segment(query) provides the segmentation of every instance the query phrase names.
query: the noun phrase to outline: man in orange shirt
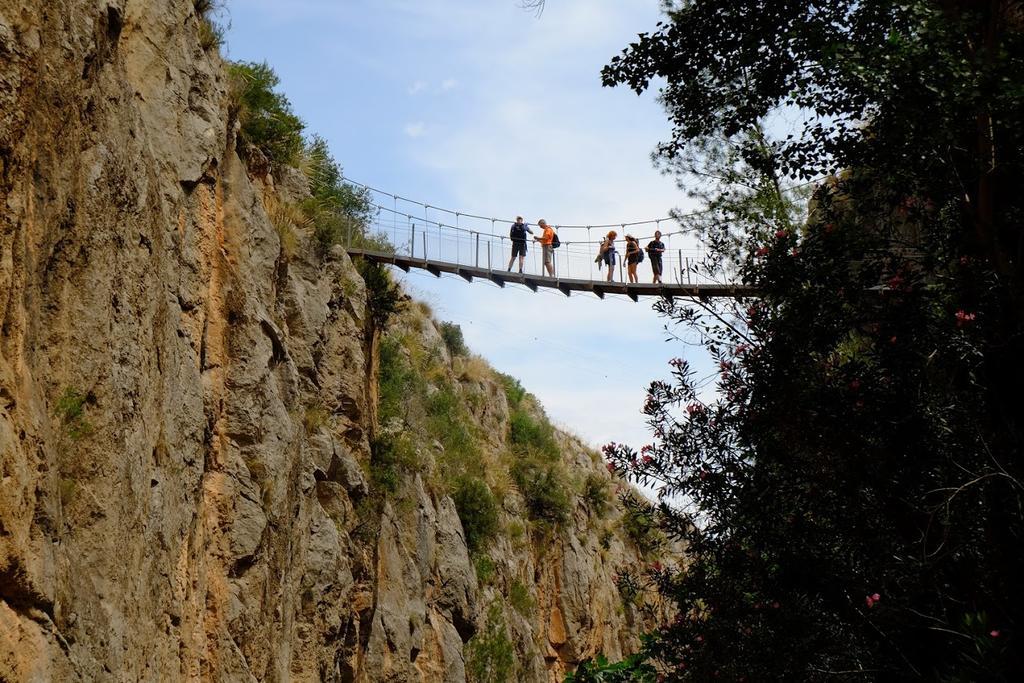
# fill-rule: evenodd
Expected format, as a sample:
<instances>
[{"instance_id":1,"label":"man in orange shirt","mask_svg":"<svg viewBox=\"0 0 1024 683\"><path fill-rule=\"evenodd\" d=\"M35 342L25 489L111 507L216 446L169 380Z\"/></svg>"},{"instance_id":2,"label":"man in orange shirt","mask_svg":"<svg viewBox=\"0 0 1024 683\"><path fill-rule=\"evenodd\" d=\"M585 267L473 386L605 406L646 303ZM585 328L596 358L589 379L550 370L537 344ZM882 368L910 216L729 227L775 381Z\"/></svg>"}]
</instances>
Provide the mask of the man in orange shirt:
<instances>
[{"instance_id":1,"label":"man in orange shirt","mask_svg":"<svg viewBox=\"0 0 1024 683\"><path fill-rule=\"evenodd\" d=\"M544 267L550 277L555 277L553 261L553 255L554 249L552 245L555 233L553 229L548 225L544 219L540 219L537 224L544 231L540 237L534 237L535 241L541 242Z\"/></svg>"}]
</instances>

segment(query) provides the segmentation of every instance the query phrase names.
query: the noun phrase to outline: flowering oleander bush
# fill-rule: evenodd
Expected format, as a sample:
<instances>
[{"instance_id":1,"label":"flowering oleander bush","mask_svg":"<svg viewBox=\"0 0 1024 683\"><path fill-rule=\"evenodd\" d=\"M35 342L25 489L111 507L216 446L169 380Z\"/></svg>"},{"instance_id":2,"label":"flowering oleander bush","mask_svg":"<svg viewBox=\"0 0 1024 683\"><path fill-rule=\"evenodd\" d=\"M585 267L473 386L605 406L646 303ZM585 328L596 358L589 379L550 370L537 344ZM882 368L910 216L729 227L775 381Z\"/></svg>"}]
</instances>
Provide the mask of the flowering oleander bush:
<instances>
[{"instance_id":1,"label":"flowering oleander bush","mask_svg":"<svg viewBox=\"0 0 1024 683\"><path fill-rule=\"evenodd\" d=\"M1024 456L1024 413L1017 407L1024 378L1024 195L1018 190L1024 175L1024 19L1015 3L850 2L767 3L697 0L665 4L669 19L605 68L605 81L643 89L660 76L674 134L657 152L666 170L694 182L708 213L680 219L701 233L710 249L704 268L729 267L760 296L736 303L662 301L658 310L694 331L717 365L713 392L684 358L672 362L672 381L651 383L644 408L654 440L639 452L612 443L605 450L610 469L656 489L660 530L687 545L686 570L664 574L658 586L677 605L676 619L651 635L639 658L607 680L648 680L652 666L659 680L1020 680L1024 675L1019 633L1024 606ZM809 177L827 172L802 214L788 205L782 175ZM772 138L763 116L803 111L792 135Z\"/></svg>"}]
</instances>

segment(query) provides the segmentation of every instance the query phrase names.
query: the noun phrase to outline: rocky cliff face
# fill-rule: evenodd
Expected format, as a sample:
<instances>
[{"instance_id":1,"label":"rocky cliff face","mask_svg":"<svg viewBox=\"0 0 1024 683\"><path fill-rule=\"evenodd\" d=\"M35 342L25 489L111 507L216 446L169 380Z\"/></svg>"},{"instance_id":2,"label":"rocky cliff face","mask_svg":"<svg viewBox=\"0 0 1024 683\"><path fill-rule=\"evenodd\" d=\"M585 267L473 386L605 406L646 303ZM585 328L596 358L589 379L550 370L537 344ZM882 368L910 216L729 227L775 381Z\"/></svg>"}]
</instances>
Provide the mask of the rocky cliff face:
<instances>
[{"instance_id":1,"label":"rocky cliff face","mask_svg":"<svg viewBox=\"0 0 1024 683\"><path fill-rule=\"evenodd\" d=\"M236 154L225 111L224 68L218 55L201 49L192 0L9 0L0 7L0 645L0 681L180 680L463 680L498 670L523 680L556 680L579 659L600 650L614 656L635 645L641 618L622 605L611 577L618 566L639 557L619 532L614 509L599 523L584 497L573 494L567 518L551 528L529 524L522 494L511 483L501 495L500 526L486 547L470 556L461 520L443 476L443 444L414 442L418 466L400 470L384 492L374 469L375 366L366 349L367 303L364 281L342 250L321 259L305 248L287 255L265 209L270 201L303 193L301 179L252 178ZM485 455L507 451L511 408L493 372L459 373L466 361L446 354L433 321L412 307L395 324L414 348L440 350L436 382L465 397ZM559 434L561 458L572 483L607 474L580 443Z\"/></svg>"}]
</instances>

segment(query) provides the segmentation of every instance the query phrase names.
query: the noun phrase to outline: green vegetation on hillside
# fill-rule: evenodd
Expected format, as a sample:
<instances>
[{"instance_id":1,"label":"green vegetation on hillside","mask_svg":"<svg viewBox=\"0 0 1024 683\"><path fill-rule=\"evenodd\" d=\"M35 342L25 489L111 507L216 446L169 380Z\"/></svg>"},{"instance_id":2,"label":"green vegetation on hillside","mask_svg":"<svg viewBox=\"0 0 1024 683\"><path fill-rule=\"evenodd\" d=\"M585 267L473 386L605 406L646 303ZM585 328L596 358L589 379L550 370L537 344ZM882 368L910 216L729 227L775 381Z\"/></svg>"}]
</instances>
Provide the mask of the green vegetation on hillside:
<instances>
[{"instance_id":1,"label":"green vegetation on hillside","mask_svg":"<svg viewBox=\"0 0 1024 683\"><path fill-rule=\"evenodd\" d=\"M467 357L456 326L441 326L442 340L456 358L463 377L473 379L473 384L461 385L444 366L440 349L425 348L411 335L390 334L382 340L380 352L379 395L379 416L383 432L405 425L391 440L400 443L406 439L422 445L437 444L437 465L431 483L454 499L472 552L482 552L500 531L499 506L512 483L522 496L530 522L546 530L566 521L572 508L575 491L565 467L552 425L517 380L490 370L478 360ZM484 453L480 444L488 442L472 415L472 407L487 399L472 387L487 375L502 382L509 402L510 420L506 452ZM588 494L601 514L611 499L606 490L594 484Z\"/></svg>"},{"instance_id":2,"label":"green vegetation on hillside","mask_svg":"<svg viewBox=\"0 0 1024 683\"><path fill-rule=\"evenodd\" d=\"M250 165L277 173L290 166L302 171L308 180L310 196L295 206L274 198L268 200L268 212L282 240L282 251L287 255L294 253L298 236L309 233L318 255L326 255L334 245L350 243L356 246L384 249L388 247L384 236L370 234L369 228L374 212L369 192L344 182L340 166L331 154L325 140L315 134L306 139L304 122L293 112L289 99L277 89L281 80L267 63L236 62L228 64L230 98L229 115L239 123L238 146L241 155Z\"/></svg>"},{"instance_id":3,"label":"green vegetation on hillside","mask_svg":"<svg viewBox=\"0 0 1024 683\"><path fill-rule=\"evenodd\" d=\"M512 681L517 679L518 665L504 616L504 611L500 602L495 602L489 607L485 627L471 639L466 648L466 671L468 680L474 683L490 683L498 681Z\"/></svg>"},{"instance_id":4,"label":"green vegetation on hillside","mask_svg":"<svg viewBox=\"0 0 1024 683\"><path fill-rule=\"evenodd\" d=\"M231 90L231 112L240 124L238 136L241 150L257 150L273 165L295 165L304 149L305 144L303 136L305 125L293 112L288 98L276 90L281 80L267 62L235 62L228 65L228 72Z\"/></svg>"}]
</instances>

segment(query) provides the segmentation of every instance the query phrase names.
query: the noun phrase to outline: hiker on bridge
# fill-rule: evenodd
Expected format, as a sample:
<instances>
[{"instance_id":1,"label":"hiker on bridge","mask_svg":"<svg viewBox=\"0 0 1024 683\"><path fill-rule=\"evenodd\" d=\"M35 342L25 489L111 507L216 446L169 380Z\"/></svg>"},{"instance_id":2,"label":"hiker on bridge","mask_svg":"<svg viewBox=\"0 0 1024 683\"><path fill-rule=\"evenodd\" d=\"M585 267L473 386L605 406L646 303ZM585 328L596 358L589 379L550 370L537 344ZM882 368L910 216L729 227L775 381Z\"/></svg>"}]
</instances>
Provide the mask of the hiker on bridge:
<instances>
[{"instance_id":1,"label":"hiker on bridge","mask_svg":"<svg viewBox=\"0 0 1024 683\"><path fill-rule=\"evenodd\" d=\"M512 254L507 269L510 273L517 254L519 258L519 272L521 275L524 271L524 262L527 249L527 233L534 234L528 224L524 224L522 216L517 216L515 223L512 224L509 235L512 243Z\"/></svg>"},{"instance_id":2,"label":"hiker on bridge","mask_svg":"<svg viewBox=\"0 0 1024 683\"><path fill-rule=\"evenodd\" d=\"M555 272L553 263L555 231L547 223L544 219L539 219L538 226L543 230L542 237L534 237L534 240L540 242L542 247L543 263L545 269L548 275L553 278L555 277Z\"/></svg>"},{"instance_id":3,"label":"hiker on bridge","mask_svg":"<svg viewBox=\"0 0 1024 683\"><path fill-rule=\"evenodd\" d=\"M598 256L595 262L599 263L604 262L608 267L607 281L613 281L614 267L616 263L616 250L614 242L617 236L616 232L612 229L603 240L600 247Z\"/></svg>"},{"instance_id":4,"label":"hiker on bridge","mask_svg":"<svg viewBox=\"0 0 1024 683\"><path fill-rule=\"evenodd\" d=\"M634 236L627 234L625 238L626 242L625 258L627 266L627 275L629 283L638 283L637 268L638 263L642 262L643 253L639 246L638 240Z\"/></svg>"},{"instance_id":5,"label":"hiker on bridge","mask_svg":"<svg viewBox=\"0 0 1024 683\"><path fill-rule=\"evenodd\" d=\"M649 243L646 248L651 264L653 275L653 283L662 283L661 277L663 270L662 258L665 251L665 244L661 241L662 233L657 229L654 234L654 240Z\"/></svg>"}]
</instances>

